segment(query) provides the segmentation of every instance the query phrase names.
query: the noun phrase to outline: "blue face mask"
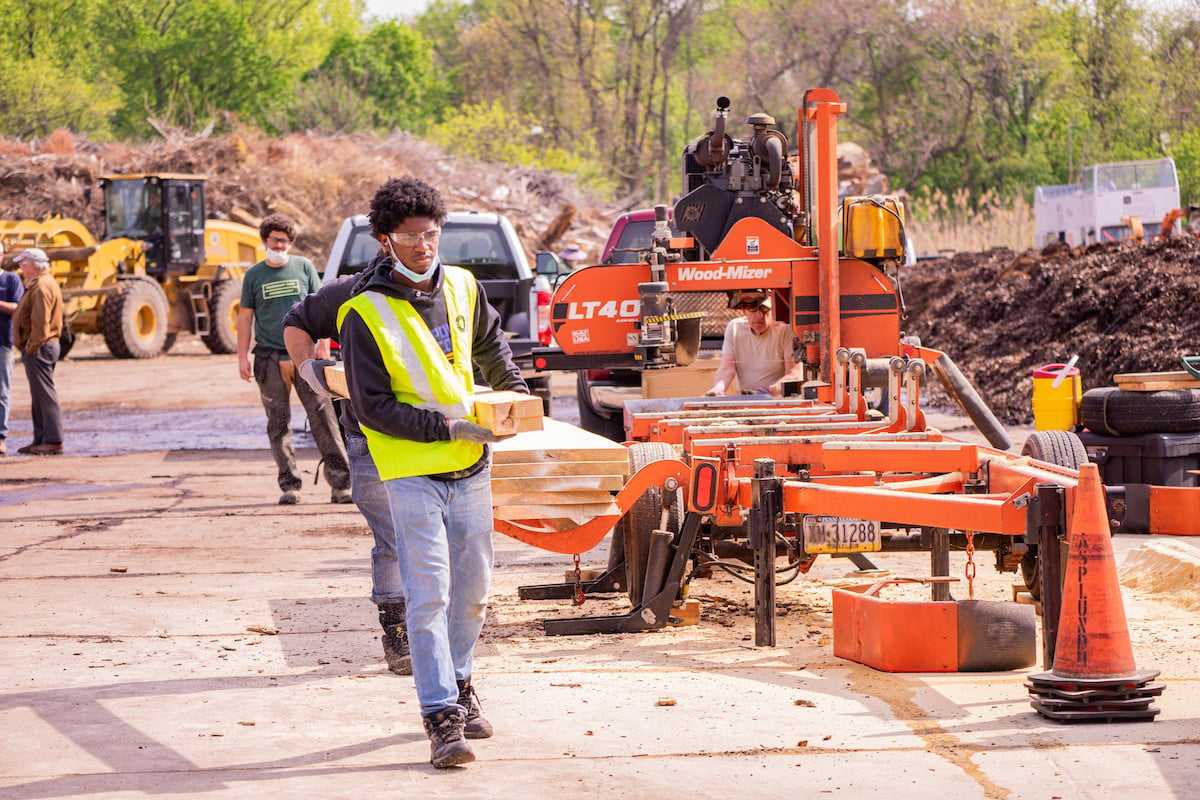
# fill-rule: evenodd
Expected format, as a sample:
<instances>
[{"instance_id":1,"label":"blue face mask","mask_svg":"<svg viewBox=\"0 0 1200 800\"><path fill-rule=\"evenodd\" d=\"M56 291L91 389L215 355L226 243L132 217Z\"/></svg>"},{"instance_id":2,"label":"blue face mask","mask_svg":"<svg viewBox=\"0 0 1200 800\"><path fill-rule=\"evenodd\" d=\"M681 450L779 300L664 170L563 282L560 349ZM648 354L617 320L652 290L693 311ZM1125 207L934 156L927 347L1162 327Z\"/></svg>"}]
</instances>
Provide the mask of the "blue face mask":
<instances>
[{"instance_id":1,"label":"blue face mask","mask_svg":"<svg viewBox=\"0 0 1200 800\"><path fill-rule=\"evenodd\" d=\"M433 263L427 273L417 273L406 267L403 262L396 256L389 237L385 241L388 252L392 261L392 269L413 283L423 283L432 279L439 265L439 261L435 252Z\"/></svg>"}]
</instances>

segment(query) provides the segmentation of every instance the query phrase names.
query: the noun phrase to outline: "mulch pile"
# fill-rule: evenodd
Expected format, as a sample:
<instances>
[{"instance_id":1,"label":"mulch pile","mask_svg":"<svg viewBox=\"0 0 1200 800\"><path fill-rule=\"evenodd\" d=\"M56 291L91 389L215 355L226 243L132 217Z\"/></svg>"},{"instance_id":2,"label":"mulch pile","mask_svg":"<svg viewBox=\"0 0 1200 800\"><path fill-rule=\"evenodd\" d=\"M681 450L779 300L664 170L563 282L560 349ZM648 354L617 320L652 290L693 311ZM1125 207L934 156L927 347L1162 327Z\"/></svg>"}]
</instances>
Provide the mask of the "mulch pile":
<instances>
[{"instance_id":1,"label":"mulch pile","mask_svg":"<svg viewBox=\"0 0 1200 800\"><path fill-rule=\"evenodd\" d=\"M1179 355L1200 353L1200 239L1177 238L1165 241L1094 244L1084 249L1053 245L1044 250L1020 253L1004 249L925 262L905 272L903 291L908 311L906 333L919 335L924 344L947 351L1004 422L1023 423L1031 421L1031 370L1046 363L1065 362L1076 353L1085 389L1111 384L1114 373L1179 370Z\"/></svg>"},{"instance_id":2,"label":"mulch pile","mask_svg":"<svg viewBox=\"0 0 1200 800\"><path fill-rule=\"evenodd\" d=\"M273 212L285 213L301 223L296 252L310 256L320 268L344 217L366 212L374 190L389 177L412 174L441 189L449 209L504 213L514 225L530 256L537 249L561 250L567 243L576 242L597 261L618 210L606 207L562 174L475 161L450 155L429 143L401 133L385 137L368 134L340 135L294 134L275 139L247 127L222 135L194 134L162 127L161 138L138 144L98 142L60 130L36 143L0 138L0 219L42 218L50 213L79 219L98 237L103 229L103 197L96 184L99 177L112 173L181 172L207 175L206 198L209 216L256 224L256 219Z\"/></svg>"}]
</instances>

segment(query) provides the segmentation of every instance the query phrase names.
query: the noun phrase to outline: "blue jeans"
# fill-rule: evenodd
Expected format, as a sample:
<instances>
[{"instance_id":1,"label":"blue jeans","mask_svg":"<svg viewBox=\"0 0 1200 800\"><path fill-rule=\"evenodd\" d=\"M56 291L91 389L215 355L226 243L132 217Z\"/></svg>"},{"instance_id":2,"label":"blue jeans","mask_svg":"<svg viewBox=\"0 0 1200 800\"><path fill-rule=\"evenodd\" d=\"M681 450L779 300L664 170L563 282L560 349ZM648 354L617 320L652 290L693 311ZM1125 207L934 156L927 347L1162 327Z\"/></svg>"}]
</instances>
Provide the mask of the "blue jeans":
<instances>
[{"instance_id":1,"label":"blue jeans","mask_svg":"<svg viewBox=\"0 0 1200 800\"><path fill-rule=\"evenodd\" d=\"M373 534L375 543L371 551L372 567L372 601L377 605L402 602L404 598L396 549L395 534L386 491L369 453L365 436L348 431L345 438L350 471L352 499L365 519Z\"/></svg>"},{"instance_id":2,"label":"blue jeans","mask_svg":"<svg viewBox=\"0 0 1200 800\"><path fill-rule=\"evenodd\" d=\"M0 344L0 440L4 440L7 436L10 409L11 379L14 361L12 348Z\"/></svg>"},{"instance_id":3,"label":"blue jeans","mask_svg":"<svg viewBox=\"0 0 1200 800\"><path fill-rule=\"evenodd\" d=\"M384 481L392 515L405 597L407 633L411 649L413 673L422 715L429 715L456 705L459 693L457 681L471 677L473 652L484 622L493 558L490 468L466 479L444 481L421 476Z\"/></svg>"}]
</instances>

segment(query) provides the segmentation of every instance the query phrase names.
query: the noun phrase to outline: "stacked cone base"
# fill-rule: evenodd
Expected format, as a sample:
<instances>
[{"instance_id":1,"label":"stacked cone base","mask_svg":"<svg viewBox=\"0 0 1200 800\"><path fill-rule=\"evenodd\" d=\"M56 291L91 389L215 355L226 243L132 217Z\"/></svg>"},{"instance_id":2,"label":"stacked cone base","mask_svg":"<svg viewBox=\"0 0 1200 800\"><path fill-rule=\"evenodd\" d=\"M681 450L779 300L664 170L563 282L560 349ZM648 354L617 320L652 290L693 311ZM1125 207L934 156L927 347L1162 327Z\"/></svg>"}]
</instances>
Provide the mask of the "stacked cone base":
<instances>
[{"instance_id":1,"label":"stacked cone base","mask_svg":"<svg viewBox=\"0 0 1200 800\"><path fill-rule=\"evenodd\" d=\"M1048 671L1031 675L1025 685L1030 694L1032 707L1043 717L1058 722L1093 722L1152 721L1161 709L1151 707L1154 698L1162 694L1165 685L1150 682L1159 675L1159 671L1137 671L1127 676L1096 678L1066 677Z\"/></svg>"}]
</instances>

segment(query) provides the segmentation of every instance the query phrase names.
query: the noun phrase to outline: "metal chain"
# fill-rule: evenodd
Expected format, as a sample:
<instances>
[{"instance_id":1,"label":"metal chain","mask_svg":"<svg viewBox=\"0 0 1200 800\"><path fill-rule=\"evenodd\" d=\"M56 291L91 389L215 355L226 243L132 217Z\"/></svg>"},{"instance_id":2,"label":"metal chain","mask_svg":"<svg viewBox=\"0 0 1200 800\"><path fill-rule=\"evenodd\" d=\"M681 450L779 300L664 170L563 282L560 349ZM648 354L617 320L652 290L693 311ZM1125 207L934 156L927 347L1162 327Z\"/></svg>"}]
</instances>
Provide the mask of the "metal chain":
<instances>
[{"instance_id":1,"label":"metal chain","mask_svg":"<svg viewBox=\"0 0 1200 800\"><path fill-rule=\"evenodd\" d=\"M974 560L975 549L974 544L974 531L966 531L966 555L967 559L965 567L965 575L967 582L969 599L974 599L974 591L973 584L976 574L976 564Z\"/></svg>"},{"instance_id":2,"label":"metal chain","mask_svg":"<svg viewBox=\"0 0 1200 800\"><path fill-rule=\"evenodd\" d=\"M582 585L581 562L579 554L573 554L573 561L574 569L573 576L574 584L573 605L578 606L584 605L585 597Z\"/></svg>"}]
</instances>

